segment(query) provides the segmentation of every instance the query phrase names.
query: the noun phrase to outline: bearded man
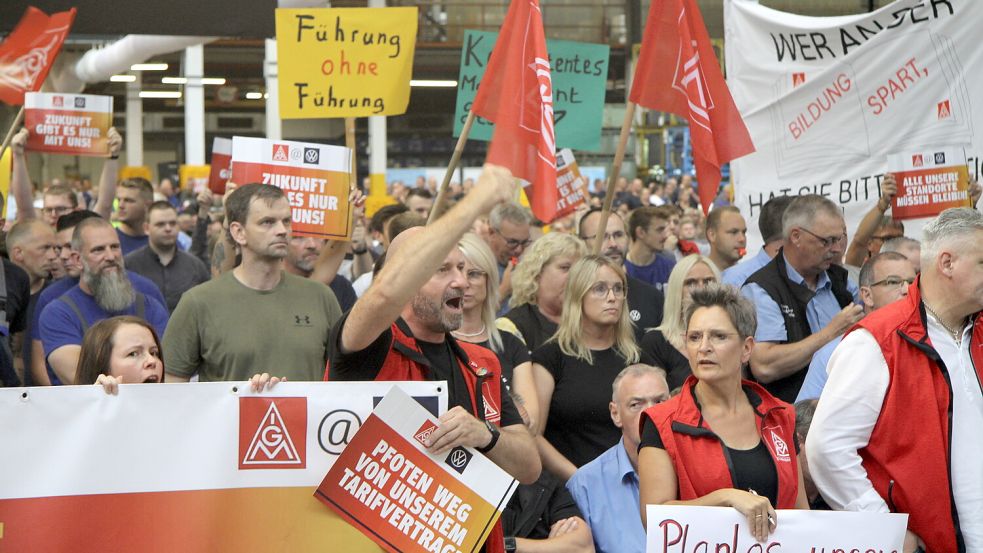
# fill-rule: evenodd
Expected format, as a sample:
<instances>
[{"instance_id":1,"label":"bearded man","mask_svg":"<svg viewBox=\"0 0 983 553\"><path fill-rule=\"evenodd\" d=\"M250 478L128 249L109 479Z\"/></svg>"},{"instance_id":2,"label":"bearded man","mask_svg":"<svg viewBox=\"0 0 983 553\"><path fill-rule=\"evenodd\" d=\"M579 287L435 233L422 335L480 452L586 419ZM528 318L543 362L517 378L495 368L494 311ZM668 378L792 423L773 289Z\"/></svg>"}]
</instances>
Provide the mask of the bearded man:
<instances>
[{"instance_id":1,"label":"bearded man","mask_svg":"<svg viewBox=\"0 0 983 553\"><path fill-rule=\"evenodd\" d=\"M79 283L45 307L40 319L40 331L44 355L59 380L66 384L74 383L76 370L83 337L88 328L100 320L120 315L133 315L146 319L162 335L168 323L167 309L157 300L135 291L125 270L120 242L116 231L108 221L94 217L83 220L76 226L72 236L72 250L78 253L82 266Z\"/></svg>"}]
</instances>

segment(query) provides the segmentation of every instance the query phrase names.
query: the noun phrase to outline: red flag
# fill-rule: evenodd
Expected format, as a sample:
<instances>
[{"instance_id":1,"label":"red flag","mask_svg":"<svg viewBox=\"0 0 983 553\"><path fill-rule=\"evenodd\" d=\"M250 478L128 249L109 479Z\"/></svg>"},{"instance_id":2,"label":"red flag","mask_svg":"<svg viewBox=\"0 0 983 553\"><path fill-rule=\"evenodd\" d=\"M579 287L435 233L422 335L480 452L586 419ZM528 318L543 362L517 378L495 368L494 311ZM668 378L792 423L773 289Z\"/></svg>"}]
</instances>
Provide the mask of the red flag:
<instances>
[{"instance_id":1,"label":"red flag","mask_svg":"<svg viewBox=\"0 0 983 553\"><path fill-rule=\"evenodd\" d=\"M716 196L721 178L720 165L754 151L749 134L729 92L712 47L700 12L694 0L652 0L630 96L631 101L650 109L674 113L689 120L698 182L698 194L705 213Z\"/></svg>"},{"instance_id":2,"label":"red flag","mask_svg":"<svg viewBox=\"0 0 983 553\"><path fill-rule=\"evenodd\" d=\"M475 114L496 123L486 161L509 168L515 176L529 182L527 190L533 213L540 220L548 223L555 218L559 196L557 185L552 89L550 67L540 9L538 0L513 0L504 21L471 108Z\"/></svg>"},{"instance_id":3,"label":"red flag","mask_svg":"<svg viewBox=\"0 0 983 553\"><path fill-rule=\"evenodd\" d=\"M0 45L0 101L13 105L23 105L25 92L37 92L43 83L54 60L58 54L74 20L76 12L75 8L49 16L40 10L29 6L15 28Z\"/></svg>"}]
</instances>

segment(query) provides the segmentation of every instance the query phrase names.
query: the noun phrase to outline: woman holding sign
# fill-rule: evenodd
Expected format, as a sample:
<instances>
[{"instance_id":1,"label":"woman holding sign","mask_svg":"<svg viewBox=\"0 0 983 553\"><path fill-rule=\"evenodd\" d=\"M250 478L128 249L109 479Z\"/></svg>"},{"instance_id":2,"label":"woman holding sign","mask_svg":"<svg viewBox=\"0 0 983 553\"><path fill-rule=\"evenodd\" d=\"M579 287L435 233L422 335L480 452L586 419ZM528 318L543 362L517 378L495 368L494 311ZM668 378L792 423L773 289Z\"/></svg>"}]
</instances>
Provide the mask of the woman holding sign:
<instances>
[{"instance_id":1,"label":"woman holding sign","mask_svg":"<svg viewBox=\"0 0 983 553\"><path fill-rule=\"evenodd\" d=\"M643 522L646 517L645 504L668 504L733 507L747 517L750 531L756 540L763 541L776 527L775 509L808 508L795 440L795 415L792 406L774 398L763 387L742 378L742 366L749 361L753 346L756 321L754 306L733 287L712 284L691 294L692 301L685 311L686 330L685 339L692 375L684 382L680 394L665 402L647 409L641 419L641 443L637 459Z\"/></svg>"}]
</instances>

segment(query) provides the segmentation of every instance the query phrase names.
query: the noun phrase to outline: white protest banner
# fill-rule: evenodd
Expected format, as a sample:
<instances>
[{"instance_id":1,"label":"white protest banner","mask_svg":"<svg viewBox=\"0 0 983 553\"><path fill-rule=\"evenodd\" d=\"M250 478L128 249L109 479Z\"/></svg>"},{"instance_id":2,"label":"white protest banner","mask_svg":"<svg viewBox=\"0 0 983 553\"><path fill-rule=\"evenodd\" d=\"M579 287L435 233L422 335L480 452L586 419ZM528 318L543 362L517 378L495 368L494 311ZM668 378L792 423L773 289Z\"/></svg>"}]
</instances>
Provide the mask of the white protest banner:
<instances>
[{"instance_id":1,"label":"white protest banner","mask_svg":"<svg viewBox=\"0 0 983 553\"><path fill-rule=\"evenodd\" d=\"M794 510L778 510L776 529L765 542L756 542L749 529L747 518L735 509L728 507L719 507L648 505L646 509L647 525L647 553L848 553L899 553L902 549L908 518L907 514Z\"/></svg>"},{"instance_id":2,"label":"white protest banner","mask_svg":"<svg viewBox=\"0 0 983 553\"><path fill-rule=\"evenodd\" d=\"M438 456L431 453L423 446L423 441L437 428L436 419L401 390L394 388L388 393L349 444L317 489L317 497L386 550L395 553L479 551L518 484L512 477L484 456L470 448L456 447Z\"/></svg>"},{"instance_id":3,"label":"white protest banner","mask_svg":"<svg viewBox=\"0 0 983 553\"><path fill-rule=\"evenodd\" d=\"M968 170L965 153L961 148L935 148L926 151L908 152L888 155L888 168L895 176L898 182L898 192L893 201L892 213L895 218L902 219L934 216L946 209L954 207L970 207Z\"/></svg>"},{"instance_id":4,"label":"white protest banner","mask_svg":"<svg viewBox=\"0 0 983 553\"><path fill-rule=\"evenodd\" d=\"M952 0L899 0L873 12L860 15L818 18L794 15L763 7L753 0L724 0L725 44L728 84L748 128L757 151L731 163L736 202L749 221L755 221L762 204L774 195L822 194L844 209L848 232L851 236L861 218L877 201L889 153L923 150L941 144L966 147L971 175L978 176L983 139L975 129L983 128L983 104L970 93L983 87L983 51L978 46L977 22L983 20L983 3ZM754 251L762 243L755 224L749 224L749 251ZM918 238L924 219L906 226L906 234Z\"/></svg>"},{"instance_id":5,"label":"white protest banner","mask_svg":"<svg viewBox=\"0 0 983 553\"><path fill-rule=\"evenodd\" d=\"M247 383L122 384L118 396L109 396L96 385L0 389L0 533L0 551L70 551L74 553L165 551L197 552L230 551L374 551L377 547L312 497L315 488L380 399L396 385L438 414L446 409L445 382L279 383L270 393L252 394Z\"/></svg>"},{"instance_id":6,"label":"white protest banner","mask_svg":"<svg viewBox=\"0 0 983 553\"><path fill-rule=\"evenodd\" d=\"M113 96L30 92L25 95L25 126L30 132L26 146L28 150L70 155L101 156L109 156L108 131L112 123L113 113Z\"/></svg>"},{"instance_id":7,"label":"white protest banner","mask_svg":"<svg viewBox=\"0 0 983 553\"><path fill-rule=\"evenodd\" d=\"M235 136L232 140L232 181L238 184L257 183L274 185L284 190L292 211L292 235L331 239L349 239L352 231L352 207L349 201L349 189L352 151L339 146Z\"/></svg>"}]
</instances>

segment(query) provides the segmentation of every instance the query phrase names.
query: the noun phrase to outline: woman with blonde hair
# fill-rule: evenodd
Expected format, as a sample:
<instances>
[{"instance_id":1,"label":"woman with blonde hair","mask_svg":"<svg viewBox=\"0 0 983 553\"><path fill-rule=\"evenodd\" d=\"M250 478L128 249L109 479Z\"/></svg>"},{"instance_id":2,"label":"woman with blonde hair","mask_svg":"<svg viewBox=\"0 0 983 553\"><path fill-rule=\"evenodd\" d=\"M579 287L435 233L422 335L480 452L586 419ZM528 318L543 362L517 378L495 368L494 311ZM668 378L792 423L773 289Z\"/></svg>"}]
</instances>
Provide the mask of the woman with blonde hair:
<instances>
[{"instance_id":1,"label":"woman with blonde hair","mask_svg":"<svg viewBox=\"0 0 983 553\"><path fill-rule=\"evenodd\" d=\"M529 351L534 351L556 332L563 308L563 295L569 271L573 264L587 252L587 247L578 237L563 233L550 233L537 240L527 249L511 275L512 285L511 310L496 322L499 328L512 333L523 341Z\"/></svg>"},{"instance_id":2,"label":"woman with blonde hair","mask_svg":"<svg viewBox=\"0 0 983 553\"><path fill-rule=\"evenodd\" d=\"M612 423L609 412L610 392L614 380L623 368L638 362L650 363L646 355L643 360L636 343L626 304L627 278L622 267L603 256L589 255L576 262L570 272L563 300L562 316L557 333L545 344L533 352L533 369L542 421L533 430L544 434L538 442L544 466L566 481L579 467L589 462L619 441L622 432Z\"/></svg>"},{"instance_id":3,"label":"woman with blonde hair","mask_svg":"<svg viewBox=\"0 0 983 553\"><path fill-rule=\"evenodd\" d=\"M455 339L477 344L492 350L500 361L502 378L508 390L518 399L517 406L520 410L525 409L528 422L538 417L529 351L519 338L508 332L500 332L495 325L495 313L499 303L498 292L499 283L496 260L487 243L474 233L466 233L459 242L458 247L465 256L465 272L468 283L462 299L463 319L459 329L451 332Z\"/></svg>"},{"instance_id":4,"label":"woman with blonde hair","mask_svg":"<svg viewBox=\"0 0 983 553\"><path fill-rule=\"evenodd\" d=\"M655 360L656 365L666 370L668 387L672 390L681 385L691 373L684 336L685 326L683 319L684 310L695 290L701 289L711 283L719 282L721 278L720 272L708 257L694 254L685 257L677 263L670 274L665 291L663 318L661 325L648 330L640 342L641 349Z\"/></svg>"}]
</instances>

